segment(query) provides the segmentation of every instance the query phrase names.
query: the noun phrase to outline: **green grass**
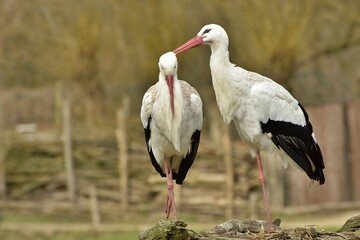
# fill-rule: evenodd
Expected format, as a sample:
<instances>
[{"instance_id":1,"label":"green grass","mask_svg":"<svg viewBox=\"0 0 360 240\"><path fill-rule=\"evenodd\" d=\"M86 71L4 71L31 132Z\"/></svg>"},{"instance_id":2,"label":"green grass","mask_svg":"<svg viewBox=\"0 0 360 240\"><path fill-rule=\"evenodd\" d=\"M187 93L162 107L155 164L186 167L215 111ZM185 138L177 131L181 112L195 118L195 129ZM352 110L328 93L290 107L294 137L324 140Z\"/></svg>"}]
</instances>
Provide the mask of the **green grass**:
<instances>
[{"instance_id":1,"label":"green grass","mask_svg":"<svg viewBox=\"0 0 360 240\"><path fill-rule=\"evenodd\" d=\"M29 232L18 230L20 231L6 231L1 228L1 222L0 225L0 240L72 240L124 240L137 240L139 232L98 232L94 231L88 232L53 232L51 233L47 231L41 232ZM52 214L12 211L2 210L2 223L6 223L13 224L11 223L22 224L34 224L38 225L45 224L54 224L89 223L90 220L83 216L69 216L68 214L60 215L56 215Z\"/></svg>"},{"instance_id":2,"label":"green grass","mask_svg":"<svg viewBox=\"0 0 360 240\"><path fill-rule=\"evenodd\" d=\"M100 233L96 232L78 233L55 233L51 234L39 233L23 233L15 232L11 231L11 232L6 231L6 232L0 230L0 240L34 240L32 239L40 240L80 240L78 239L85 240L138 240L138 233L132 232L120 232Z\"/></svg>"},{"instance_id":3,"label":"green grass","mask_svg":"<svg viewBox=\"0 0 360 240\"><path fill-rule=\"evenodd\" d=\"M87 223L90 221L89 217L77 216L61 215L57 215L51 214L53 215L38 213L23 212L19 213L9 213L5 211L3 211L3 219L1 219L5 222L18 223L32 223L36 224L47 223L51 222L54 223Z\"/></svg>"},{"instance_id":4,"label":"green grass","mask_svg":"<svg viewBox=\"0 0 360 240\"><path fill-rule=\"evenodd\" d=\"M58 230L58 232L51 232L51 230L42 229L30 232L25 229L21 229L21 224L27 224L46 227L44 224L86 224L90 224L90 220L88 216L84 215L54 214L39 213L7 210L2 209L2 221L0 224L0 240L79 240L136 240L140 231L130 230L129 228L127 232L119 232L116 228L109 232L93 231L84 232L84 229L77 231L72 230L68 232L60 232L63 230ZM318 224L318 226L313 225L317 231L336 231L342 226L348 217L356 215L356 212L345 213L335 212L328 212L321 214L304 214L285 216L287 215L274 216L282 218L282 222L281 226L286 228L299 227L308 227L312 224ZM198 232L208 230L217 224L224 222L226 220L220 219L210 222L204 221L204 217L189 214L183 216L183 220L188 224L188 228ZM19 230L13 231L9 230L5 231L1 224L19 224ZM137 218L124 220L127 224L132 223L139 223L143 219ZM157 218L154 218L153 223L155 223ZM327 221L332 218L334 221ZM107 221L110 224L115 222ZM116 222L116 224L121 224L121 222Z\"/></svg>"}]
</instances>

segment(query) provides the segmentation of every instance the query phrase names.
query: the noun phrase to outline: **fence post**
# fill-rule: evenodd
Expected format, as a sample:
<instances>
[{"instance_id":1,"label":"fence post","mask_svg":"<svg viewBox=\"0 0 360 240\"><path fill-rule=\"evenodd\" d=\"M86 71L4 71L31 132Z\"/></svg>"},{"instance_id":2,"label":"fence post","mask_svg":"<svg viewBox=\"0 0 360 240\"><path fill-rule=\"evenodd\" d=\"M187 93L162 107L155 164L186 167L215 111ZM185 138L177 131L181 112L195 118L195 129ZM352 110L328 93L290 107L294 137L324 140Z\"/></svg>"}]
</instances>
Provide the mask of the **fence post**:
<instances>
[{"instance_id":1,"label":"fence post","mask_svg":"<svg viewBox=\"0 0 360 240\"><path fill-rule=\"evenodd\" d=\"M264 171L266 182L266 187L268 191L268 199L270 203L272 212L281 212L285 206L285 170L282 163L282 159L274 157L272 154L262 154L262 163Z\"/></svg>"},{"instance_id":2,"label":"fence post","mask_svg":"<svg viewBox=\"0 0 360 240\"><path fill-rule=\"evenodd\" d=\"M5 158L7 150L7 148L8 147L4 146L0 148L0 199L5 199L6 195L6 175L5 162ZM3 144L5 143L1 142L2 145L5 145Z\"/></svg>"},{"instance_id":3,"label":"fence post","mask_svg":"<svg viewBox=\"0 0 360 240\"><path fill-rule=\"evenodd\" d=\"M69 199L74 205L77 203L76 188L76 184L74 171L74 167L72 155L72 146L71 125L71 121L70 104L68 99L64 97L63 102L63 147L65 164L66 170L67 182L67 186Z\"/></svg>"},{"instance_id":4,"label":"fence post","mask_svg":"<svg viewBox=\"0 0 360 240\"><path fill-rule=\"evenodd\" d=\"M174 187L174 192L176 203L176 207L179 209L181 209L182 201L182 186L175 184Z\"/></svg>"},{"instance_id":5,"label":"fence post","mask_svg":"<svg viewBox=\"0 0 360 240\"><path fill-rule=\"evenodd\" d=\"M249 203L250 215L250 219L254 220L258 219L258 206L257 202L258 198L258 193L255 191L251 191L249 195Z\"/></svg>"},{"instance_id":6,"label":"fence post","mask_svg":"<svg viewBox=\"0 0 360 240\"><path fill-rule=\"evenodd\" d=\"M56 82L54 89L54 119L53 117L54 125L57 127L55 128L60 128L62 123L62 111L63 105L62 107L63 102L64 88L62 81L60 81L60 80Z\"/></svg>"},{"instance_id":7,"label":"fence post","mask_svg":"<svg viewBox=\"0 0 360 240\"><path fill-rule=\"evenodd\" d=\"M222 142L223 144L223 155L225 167L226 185L226 200L227 198L226 215L227 219L232 219L234 215L234 173L232 159L232 149L231 142L229 134L228 125L226 124L222 124L223 128Z\"/></svg>"},{"instance_id":8,"label":"fence post","mask_svg":"<svg viewBox=\"0 0 360 240\"><path fill-rule=\"evenodd\" d=\"M127 133L126 128L127 130L127 119L129 108L129 98L124 96L122 108L117 110L117 127L116 134L118 146L119 175L119 184L121 196L121 205L122 209L126 210L128 206L129 201L128 180L128 152Z\"/></svg>"},{"instance_id":9,"label":"fence post","mask_svg":"<svg viewBox=\"0 0 360 240\"><path fill-rule=\"evenodd\" d=\"M346 174L345 175L345 183L347 187L344 190L345 199L348 201L352 201L354 199L353 194L352 168L351 153L351 141L350 132L349 111L348 107L349 105L345 103L347 102L342 102L341 106L343 115L343 121L344 143L344 169Z\"/></svg>"},{"instance_id":10,"label":"fence post","mask_svg":"<svg viewBox=\"0 0 360 240\"><path fill-rule=\"evenodd\" d=\"M220 132L224 129L221 129L221 125L223 124L222 120L216 106L212 107L207 108L209 117L210 120L211 118L210 125L210 133L211 139L217 142L221 143L221 139L222 133Z\"/></svg>"},{"instance_id":11,"label":"fence post","mask_svg":"<svg viewBox=\"0 0 360 240\"><path fill-rule=\"evenodd\" d=\"M360 181L359 171L360 167L360 136L360 100L354 100L347 103L348 126L349 140L348 145L349 143L350 155L347 164L350 164L351 176L353 178L347 180L352 182L351 187L352 185L352 197L351 195L353 201L360 201L360 189L358 184Z\"/></svg>"},{"instance_id":12,"label":"fence post","mask_svg":"<svg viewBox=\"0 0 360 240\"><path fill-rule=\"evenodd\" d=\"M1 140L0 138L0 199L5 199L6 195L6 179L5 160L5 156L7 151L7 146L5 143L6 140ZM2 108L0 108L0 131L4 137L3 121L3 117Z\"/></svg>"},{"instance_id":13,"label":"fence post","mask_svg":"<svg viewBox=\"0 0 360 240\"><path fill-rule=\"evenodd\" d=\"M89 189L90 207L92 223L95 228L99 227L101 221L100 218L100 214L99 207L97 190L96 186L92 185L91 185Z\"/></svg>"}]
</instances>

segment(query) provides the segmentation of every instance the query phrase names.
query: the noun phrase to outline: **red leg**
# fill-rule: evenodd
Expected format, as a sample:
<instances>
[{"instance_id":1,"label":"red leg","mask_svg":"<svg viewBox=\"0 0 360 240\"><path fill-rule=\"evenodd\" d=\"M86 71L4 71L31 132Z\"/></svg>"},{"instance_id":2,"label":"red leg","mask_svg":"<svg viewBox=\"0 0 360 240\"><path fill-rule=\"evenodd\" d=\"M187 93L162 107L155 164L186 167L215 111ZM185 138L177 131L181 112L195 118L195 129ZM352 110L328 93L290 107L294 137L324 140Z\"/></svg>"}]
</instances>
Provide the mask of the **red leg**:
<instances>
[{"instance_id":1,"label":"red leg","mask_svg":"<svg viewBox=\"0 0 360 240\"><path fill-rule=\"evenodd\" d=\"M268 202L267 194L266 190L265 181L265 177L264 175L262 166L261 161L260 153L258 151L256 154L257 164L258 162L259 178L260 182L262 186L263 196L264 196L265 204L267 212L267 214L269 225L269 231L271 232L273 228L272 221L272 219Z\"/></svg>"},{"instance_id":2,"label":"red leg","mask_svg":"<svg viewBox=\"0 0 360 240\"><path fill-rule=\"evenodd\" d=\"M171 206L170 203L171 205L169 194L170 189L169 188L169 174L168 170L167 161L168 160L164 159L164 164L165 172L167 180L167 185L168 191L167 198L165 206L165 211L167 218L169 218Z\"/></svg>"},{"instance_id":3,"label":"red leg","mask_svg":"<svg viewBox=\"0 0 360 240\"><path fill-rule=\"evenodd\" d=\"M171 195L170 196L173 208L174 215L174 219L177 220L177 213L176 208L174 195L173 188L174 188L172 178L172 158L170 158L170 167L169 174L170 172L169 176L170 175L169 179L171 180L171 187L170 185L171 193L170 191Z\"/></svg>"},{"instance_id":4,"label":"red leg","mask_svg":"<svg viewBox=\"0 0 360 240\"><path fill-rule=\"evenodd\" d=\"M165 159L164 162L165 172L167 179L167 183L168 193L165 208L165 212L168 219L169 217L172 205L174 210L174 215L175 221L177 218L176 209L174 195L173 190L172 173L172 159L170 159L170 169L167 165L167 161Z\"/></svg>"}]
</instances>

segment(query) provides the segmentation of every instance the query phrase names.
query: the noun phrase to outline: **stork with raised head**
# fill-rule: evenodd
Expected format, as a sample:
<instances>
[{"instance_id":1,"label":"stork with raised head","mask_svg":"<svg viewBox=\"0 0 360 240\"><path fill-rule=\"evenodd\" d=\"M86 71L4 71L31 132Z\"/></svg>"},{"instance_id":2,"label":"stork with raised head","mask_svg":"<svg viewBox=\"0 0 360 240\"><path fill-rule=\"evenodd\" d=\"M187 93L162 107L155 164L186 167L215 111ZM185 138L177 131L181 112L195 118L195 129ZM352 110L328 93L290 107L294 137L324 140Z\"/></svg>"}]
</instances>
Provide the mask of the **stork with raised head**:
<instances>
[{"instance_id":1,"label":"stork with raised head","mask_svg":"<svg viewBox=\"0 0 360 240\"><path fill-rule=\"evenodd\" d=\"M288 160L293 162L306 173L309 178L323 184L325 180L323 169L325 168L320 148L317 142L310 122L307 113L300 103L283 87L270 79L254 72L249 71L230 63L228 47L229 42L227 33L222 27L216 24L210 24L204 26L196 36L173 51L177 54L191 49L199 45L209 45L211 49L210 67L217 104L224 121L229 124L232 120L242 140L250 146L251 153L257 160L259 172L259 178L262 186L269 224L269 229L272 230L272 221L266 193L265 180L261 163L260 152L270 152L280 157L283 161L285 167Z\"/></svg>"},{"instance_id":2,"label":"stork with raised head","mask_svg":"<svg viewBox=\"0 0 360 240\"><path fill-rule=\"evenodd\" d=\"M152 164L161 177L167 177L167 182L168 194L166 202L165 212L168 219L172 206L173 208L175 220L177 218L175 202L173 190L173 180L181 186L196 156L199 144L201 131L203 120L202 101L197 91L186 82L177 78L177 58L173 52L169 52L162 55L159 60L159 81L148 89L143 98L141 110L141 119L145 132L145 136L147 147Z\"/></svg>"}]
</instances>

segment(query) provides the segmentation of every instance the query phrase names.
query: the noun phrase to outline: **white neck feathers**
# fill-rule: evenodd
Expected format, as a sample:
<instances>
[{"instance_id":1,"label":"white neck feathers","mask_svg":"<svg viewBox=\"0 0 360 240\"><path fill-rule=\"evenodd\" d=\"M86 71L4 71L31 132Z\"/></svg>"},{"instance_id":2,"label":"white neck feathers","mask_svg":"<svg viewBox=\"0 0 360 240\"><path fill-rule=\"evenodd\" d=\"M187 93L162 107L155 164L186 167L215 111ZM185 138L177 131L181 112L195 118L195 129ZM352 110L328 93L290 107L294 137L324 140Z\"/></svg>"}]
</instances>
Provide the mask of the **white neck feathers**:
<instances>
[{"instance_id":1,"label":"white neck feathers","mask_svg":"<svg viewBox=\"0 0 360 240\"><path fill-rule=\"evenodd\" d=\"M165 80L163 81L159 81L159 97L157 101L157 105L158 111L156 111L159 116L160 123L159 121L160 126L159 127L163 128L165 136L173 143L174 147L177 151L180 151L180 133L182 117L184 109L183 108L183 95L181 91L181 87L179 81L176 79L174 79L174 85L173 83L174 91L174 117L171 112L170 95L169 90ZM162 122L160 119L164 119Z\"/></svg>"}]
</instances>

